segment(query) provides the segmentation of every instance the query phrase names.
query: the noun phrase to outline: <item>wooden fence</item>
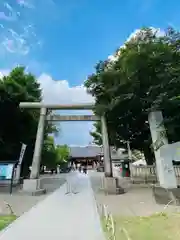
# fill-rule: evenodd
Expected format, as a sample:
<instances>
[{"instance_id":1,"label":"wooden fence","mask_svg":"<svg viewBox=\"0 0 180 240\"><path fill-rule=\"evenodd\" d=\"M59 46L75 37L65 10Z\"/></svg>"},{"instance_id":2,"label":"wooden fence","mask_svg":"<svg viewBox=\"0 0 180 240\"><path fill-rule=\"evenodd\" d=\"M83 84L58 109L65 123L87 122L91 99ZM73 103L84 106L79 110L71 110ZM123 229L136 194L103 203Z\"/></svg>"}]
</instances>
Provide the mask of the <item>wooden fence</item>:
<instances>
[{"instance_id":1,"label":"wooden fence","mask_svg":"<svg viewBox=\"0 0 180 240\"><path fill-rule=\"evenodd\" d=\"M150 182L154 183L158 181L157 179L156 168L155 166L134 166L132 164L130 168L131 172L131 180L133 183L138 182L146 182L144 183ZM177 178L180 178L180 166L174 166L174 168L175 174Z\"/></svg>"}]
</instances>

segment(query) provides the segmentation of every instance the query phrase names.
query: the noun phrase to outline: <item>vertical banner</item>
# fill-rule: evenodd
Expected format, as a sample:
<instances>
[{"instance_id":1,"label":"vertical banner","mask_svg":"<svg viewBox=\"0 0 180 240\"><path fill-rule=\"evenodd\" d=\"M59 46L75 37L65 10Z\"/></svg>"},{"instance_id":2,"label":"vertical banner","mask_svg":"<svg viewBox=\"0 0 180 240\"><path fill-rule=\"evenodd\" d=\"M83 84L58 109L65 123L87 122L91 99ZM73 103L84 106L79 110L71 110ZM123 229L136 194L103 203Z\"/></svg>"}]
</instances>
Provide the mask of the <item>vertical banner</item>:
<instances>
[{"instance_id":1,"label":"vertical banner","mask_svg":"<svg viewBox=\"0 0 180 240\"><path fill-rule=\"evenodd\" d=\"M22 143L22 145L19 159L18 164L20 164L21 166L22 162L24 155L27 145Z\"/></svg>"}]
</instances>

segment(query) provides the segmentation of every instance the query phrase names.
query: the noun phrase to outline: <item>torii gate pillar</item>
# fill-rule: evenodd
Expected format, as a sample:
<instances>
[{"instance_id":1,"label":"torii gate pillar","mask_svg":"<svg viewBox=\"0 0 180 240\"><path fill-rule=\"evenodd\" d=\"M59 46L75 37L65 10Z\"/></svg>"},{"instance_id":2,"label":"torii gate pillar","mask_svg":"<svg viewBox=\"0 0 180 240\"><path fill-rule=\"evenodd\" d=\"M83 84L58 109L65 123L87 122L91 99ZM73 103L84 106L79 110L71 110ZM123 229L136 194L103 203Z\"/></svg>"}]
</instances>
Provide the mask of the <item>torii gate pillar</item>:
<instances>
[{"instance_id":1,"label":"torii gate pillar","mask_svg":"<svg viewBox=\"0 0 180 240\"><path fill-rule=\"evenodd\" d=\"M42 147L43 143L44 135L44 131L46 118L47 110L46 108L41 108L40 115L36 137L35 147L34 151L32 164L32 168L30 176L31 179L35 179L39 178L39 173L41 158Z\"/></svg>"},{"instance_id":2,"label":"torii gate pillar","mask_svg":"<svg viewBox=\"0 0 180 240\"><path fill-rule=\"evenodd\" d=\"M110 149L109 144L108 133L107 129L106 120L104 116L101 116L101 120L102 134L103 151L104 155L104 163L105 177L112 177L112 166L110 154Z\"/></svg>"},{"instance_id":3,"label":"torii gate pillar","mask_svg":"<svg viewBox=\"0 0 180 240\"><path fill-rule=\"evenodd\" d=\"M32 165L30 176L30 179L26 179L24 180L23 189L26 192L30 192L34 195L41 194L45 193L46 191L41 185L41 179L39 179L39 172L41 160L41 156L42 148L44 137L44 132L46 117L47 112L47 108L43 107L40 111L40 114L38 126L36 137L36 139L34 151Z\"/></svg>"}]
</instances>

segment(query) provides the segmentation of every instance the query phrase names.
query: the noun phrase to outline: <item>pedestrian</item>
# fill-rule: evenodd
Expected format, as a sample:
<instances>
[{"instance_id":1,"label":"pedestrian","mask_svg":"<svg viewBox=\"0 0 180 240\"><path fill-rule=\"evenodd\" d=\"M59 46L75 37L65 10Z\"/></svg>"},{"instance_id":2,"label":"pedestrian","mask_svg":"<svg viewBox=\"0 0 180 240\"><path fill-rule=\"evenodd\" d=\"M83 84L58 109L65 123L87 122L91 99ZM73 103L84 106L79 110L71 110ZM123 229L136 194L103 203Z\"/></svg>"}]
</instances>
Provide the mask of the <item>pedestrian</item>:
<instances>
[{"instance_id":1,"label":"pedestrian","mask_svg":"<svg viewBox=\"0 0 180 240\"><path fill-rule=\"evenodd\" d=\"M82 168L81 163L79 166L79 171L81 174Z\"/></svg>"},{"instance_id":2,"label":"pedestrian","mask_svg":"<svg viewBox=\"0 0 180 240\"><path fill-rule=\"evenodd\" d=\"M74 162L71 166L71 170L74 171L75 171L75 166Z\"/></svg>"},{"instance_id":3,"label":"pedestrian","mask_svg":"<svg viewBox=\"0 0 180 240\"><path fill-rule=\"evenodd\" d=\"M87 163L85 163L83 169L83 173L86 174L87 174Z\"/></svg>"},{"instance_id":4,"label":"pedestrian","mask_svg":"<svg viewBox=\"0 0 180 240\"><path fill-rule=\"evenodd\" d=\"M77 167L79 171L80 173L81 171L81 165L82 164L78 163Z\"/></svg>"}]
</instances>

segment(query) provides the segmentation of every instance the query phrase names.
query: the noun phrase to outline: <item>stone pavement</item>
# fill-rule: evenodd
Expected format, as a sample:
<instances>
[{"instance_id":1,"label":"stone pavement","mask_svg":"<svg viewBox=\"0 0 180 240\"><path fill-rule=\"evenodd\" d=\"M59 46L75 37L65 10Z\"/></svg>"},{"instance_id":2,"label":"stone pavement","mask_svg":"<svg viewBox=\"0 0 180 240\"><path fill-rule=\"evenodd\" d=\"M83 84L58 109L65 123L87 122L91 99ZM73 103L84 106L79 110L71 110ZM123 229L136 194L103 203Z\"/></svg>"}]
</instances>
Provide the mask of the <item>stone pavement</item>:
<instances>
[{"instance_id":1,"label":"stone pavement","mask_svg":"<svg viewBox=\"0 0 180 240\"><path fill-rule=\"evenodd\" d=\"M94 197L90 182L89 177L82 174L76 173L72 173L68 175L68 181L72 188L77 194L66 194L67 188L66 184L65 184L57 190L20 217L7 228L0 233L0 240L40 240L38 239L47 240L51 239L56 240L104 240L104 235L102 231Z\"/></svg>"}]
</instances>

